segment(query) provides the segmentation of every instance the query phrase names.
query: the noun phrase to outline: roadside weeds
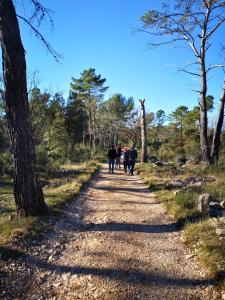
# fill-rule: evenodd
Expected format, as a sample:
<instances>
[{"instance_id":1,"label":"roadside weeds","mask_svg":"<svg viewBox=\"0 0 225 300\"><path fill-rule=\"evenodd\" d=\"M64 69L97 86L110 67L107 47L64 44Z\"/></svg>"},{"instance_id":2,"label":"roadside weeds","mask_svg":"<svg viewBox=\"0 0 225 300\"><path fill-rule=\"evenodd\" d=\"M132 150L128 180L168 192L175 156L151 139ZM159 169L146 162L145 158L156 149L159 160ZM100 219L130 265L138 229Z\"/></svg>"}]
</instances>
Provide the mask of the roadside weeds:
<instances>
[{"instance_id":1,"label":"roadside weeds","mask_svg":"<svg viewBox=\"0 0 225 300\"><path fill-rule=\"evenodd\" d=\"M176 221L177 225L182 230L182 240L186 245L192 249L194 255L196 255L200 264L206 268L207 272L215 277L216 281L216 287L225 291L225 217L215 218L210 218L206 215L202 215L197 208L197 199L200 194L205 193L209 193L221 201L225 199L225 188L224 163L220 168L208 167L202 169L197 165L193 165L181 168L174 165L154 166L150 164L146 165L137 165L137 171L140 176L149 187L150 191L154 193L154 196L162 201L168 212ZM216 179L210 182L205 182L199 187L194 186L187 189L179 189L171 188L169 185L172 179L181 180L188 176L214 176Z\"/></svg>"}]
</instances>

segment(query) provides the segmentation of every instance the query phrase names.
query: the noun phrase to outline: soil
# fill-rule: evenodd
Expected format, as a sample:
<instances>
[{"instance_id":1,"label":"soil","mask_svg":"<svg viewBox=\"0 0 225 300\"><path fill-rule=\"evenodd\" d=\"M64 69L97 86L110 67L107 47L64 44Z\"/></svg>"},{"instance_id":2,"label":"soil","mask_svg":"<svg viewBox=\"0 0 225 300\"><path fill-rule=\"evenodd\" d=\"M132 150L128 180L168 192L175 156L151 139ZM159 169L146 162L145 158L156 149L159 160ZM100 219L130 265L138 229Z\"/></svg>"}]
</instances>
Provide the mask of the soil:
<instances>
[{"instance_id":1,"label":"soil","mask_svg":"<svg viewBox=\"0 0 225 300\"><path fill-rule=\"evenodd\" d=\"M157 299L220 299L219 295L213 288L213 282L199 265L196 260L196 256L180 241L181 233L166 212L162 204L138 177L126 175L120 170L116 170L114 174L109 174L105 164L90 184L88 188L80 193L79 197L67 205L61 218L56 221L52 220L54 229L28 244L20 245L21 252L17 246L14 250L7 248L2 256L0 279L1 285L0 299L80 299L84 300L101 299L112 300Z\"/></svg>"}]
</instances>

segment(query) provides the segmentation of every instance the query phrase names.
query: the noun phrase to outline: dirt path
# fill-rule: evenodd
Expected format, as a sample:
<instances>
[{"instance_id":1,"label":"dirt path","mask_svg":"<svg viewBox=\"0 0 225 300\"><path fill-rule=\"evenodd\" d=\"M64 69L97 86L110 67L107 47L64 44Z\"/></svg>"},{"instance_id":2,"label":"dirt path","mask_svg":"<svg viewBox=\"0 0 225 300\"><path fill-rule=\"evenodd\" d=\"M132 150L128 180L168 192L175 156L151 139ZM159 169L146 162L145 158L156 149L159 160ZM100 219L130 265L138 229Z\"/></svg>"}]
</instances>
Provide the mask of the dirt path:
<instances>
[{"instance_id":1,"label":"dirt path","mask_svg":"<svg viewBox=\"0 0 225 300\"><path fill-rule=\"evenodd\" d=\"M212 292L211 282L204 276L204 272L197 265L195 259L180 242L180 234L176 229L171 219L167 216L161 203L150 194L147 188L138 177L125 175L120 171L116 171L116 175L108 173L105 165L101 172L88 189L82 193L78 200L70 204L65 211L64 215L55 226L53 231L49 233L40 241L34 241L32 249L18 259L14 267L22 270L30 270L30 277L23 276L23 297L18 290L17 299L80 299L84 300L99 299L121 300L146 299L218 299ZM16 299L15 295L11 294L6 299ZM4 295L7 295L10 284L9 282ZM21 278L17 281L18 287L21 282Z\"/></svg>"}]
</instances>

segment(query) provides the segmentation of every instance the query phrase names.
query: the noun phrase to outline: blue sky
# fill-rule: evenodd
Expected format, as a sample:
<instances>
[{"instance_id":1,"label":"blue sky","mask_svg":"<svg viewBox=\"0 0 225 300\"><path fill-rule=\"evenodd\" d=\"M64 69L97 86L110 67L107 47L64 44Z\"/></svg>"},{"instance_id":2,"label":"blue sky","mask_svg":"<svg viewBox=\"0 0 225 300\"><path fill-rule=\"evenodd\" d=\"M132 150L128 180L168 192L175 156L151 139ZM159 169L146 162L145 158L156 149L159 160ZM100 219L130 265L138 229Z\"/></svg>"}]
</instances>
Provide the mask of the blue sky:
<instances>
[{"instance_id":1,"label":"blue sky","mask_svg":"<svg viewBox=\"0 0 225 300\"><path fill-rule=\"evenodd\" d=\"M177 72L176 66L181 67L192 60L192 53L184 49L162 47L152 50L148 48L149 35L135 32L134 28L140 27L140 16L153 6L154 1L146 0L68 0L60 1L46 0L41 2L53 10L54 29L45 21L40 30L56 51L60 53L63 57L60 63L55 62L40 42L22 22L20 22L22 37L26 53L28 73L39 70L40 87L49 89L53 92L60 91L67 97L72 76L77 78L84 69L92 67L106 79L109 89L106 97L118 92L128 97L133 96L136 101L141 98L146 98L147 111L156 111L163 108L167 113L184 104L190 108L197 104L198 94L192 91L197 88L197 82L191 76ZM210 77L208 93L218 98L222 86L224 73L220 72L213 72ZM209 55L212 60L216 57L216 50ZM217 40L225 33L224 28L218 34ZM15 0L18 5L21 0ZM17 7L20 11L22 8Z\"/></svg>"}]
</instances>

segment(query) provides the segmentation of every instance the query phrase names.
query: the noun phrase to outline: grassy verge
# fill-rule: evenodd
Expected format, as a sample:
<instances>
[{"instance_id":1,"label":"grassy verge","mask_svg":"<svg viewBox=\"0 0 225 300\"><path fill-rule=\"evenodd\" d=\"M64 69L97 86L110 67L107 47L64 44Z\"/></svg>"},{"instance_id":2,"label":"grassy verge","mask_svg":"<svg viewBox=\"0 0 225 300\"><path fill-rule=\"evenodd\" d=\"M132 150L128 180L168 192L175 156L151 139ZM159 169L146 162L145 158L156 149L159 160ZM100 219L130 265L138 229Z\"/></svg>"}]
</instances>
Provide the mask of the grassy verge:
<instances>
[{"instance_id":1,"label":"grassy verge","mask_svg":"<svg viewBox=\"0 0 225 300\"><path fill-rule=\"evenodd\" d=\"M183 229L183 237L186 244L196 250L200 263L207 268L208 272L216 277L220 286L225 290L225 217L211 219L206 215L201 215L197 208L197 200L199 195L205 193L211 193L213 197L219 201L225 200L225 162L223 161L217 166L206 166L194 165L183 167L179 167L173 164L167 164L160 167L149 164L143 165L137 165L137 172L149 187L150 191L154 192L156 197L162 200L169 214L177 221L178 225L182 225ZM186 188L172 188L170 184L173 180L183 180L190 176L192 176L203 179L201 186L189 186Z\"/></svg>"},{"instance_id":2,"label":"grassy verge","mask_svg":"<svg viewBox=\"0 0 225 300\"><path fill-rule=\"evenodd\" d=\"M88 182L99 167L99 163L92 161L93 162L75 164L63 165L59 170L55 171L48 175L45 174L42 179L46 184L43 190L46 202L50 209L50 215L59 215L65 204L76 196L84 186ZM48 221L48 217L33 217L25 218L17 216L12 191L12 181L7 178L1 178L0 183L0 243L4 243L18 236L28 237L32 237L39 233L49 229L50 225Z\"/></svg>"},{"instance_id":3,"label":"grassy verge","mask_svg":"<svg viewBox=\"0 0 225 300\"><path fill-rule=\"evenodd\" d=\"M189 224L185 226L184 236L184 240L186 244L192 247L197 249L198 257L201 264L208 269L209 273L215 276L217 280L217 284L223 289L225 290L225 237L220 235L221 231L225 233L224 229L225 225L224 220L213 220L207 219L197 223Z\"/></svg>"}]
</instances>

